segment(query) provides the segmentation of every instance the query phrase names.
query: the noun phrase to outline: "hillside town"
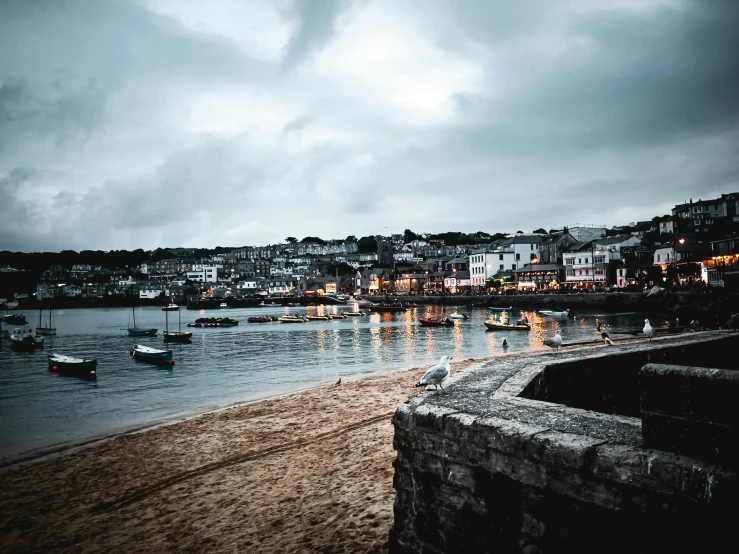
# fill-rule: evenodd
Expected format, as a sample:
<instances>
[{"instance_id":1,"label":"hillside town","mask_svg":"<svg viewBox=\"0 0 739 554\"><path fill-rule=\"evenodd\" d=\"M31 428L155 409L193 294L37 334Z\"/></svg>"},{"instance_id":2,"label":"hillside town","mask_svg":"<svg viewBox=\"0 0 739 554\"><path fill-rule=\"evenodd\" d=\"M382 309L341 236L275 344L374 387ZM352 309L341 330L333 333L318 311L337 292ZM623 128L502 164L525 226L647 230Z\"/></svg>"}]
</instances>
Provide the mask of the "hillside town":
<instances>
[{"instance_id":1,"label":"hillside town","mask_svg":"<svg viewBox=\"0 0 739 554\"><path fill-rule=\"evenodd\" d=\"M564 228L507 234L417 233L407 230L401 234L325 241L317 237L287 238L283 244L221 248L204 255L193 248L168 248L146 253L138 266L114 267L88 264L54 265L40 272L24 267L0 266L0 276L5 276L0 301L4 308L13 308L19 303L126 298L153 301L191 302L201 300L296 296L393 295L449 295L551 293L577 291L642 290L653 285L680 290L704 290L711 287L739 290L739 192L707 200L691 200L674 206L670 214L610 228L596 225L569 225ZM18 254L3 252L0 260L18 261Z\"/></svg>"}]
</instances>

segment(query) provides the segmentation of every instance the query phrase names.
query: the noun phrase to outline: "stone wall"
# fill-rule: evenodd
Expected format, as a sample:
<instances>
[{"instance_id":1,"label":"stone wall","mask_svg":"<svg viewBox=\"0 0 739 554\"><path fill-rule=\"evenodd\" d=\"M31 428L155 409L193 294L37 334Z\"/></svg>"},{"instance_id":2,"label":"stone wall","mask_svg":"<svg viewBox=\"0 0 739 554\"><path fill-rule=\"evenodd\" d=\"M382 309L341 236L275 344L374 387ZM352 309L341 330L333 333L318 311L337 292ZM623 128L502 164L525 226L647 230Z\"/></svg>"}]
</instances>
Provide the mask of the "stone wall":
<instances>
[{"instance_id":1,"label":"stone wall","mask_svg":"<svg viewBox=\"0 0 739 554\"><path fill-rule=\"evenodd\" d=\"M642 419L584 409L577 397L569 405L541 400L541 390L532 395L533 382L546 383L547 369L560 381L543 398L553 398L579 383L558 379L571 363L580 375L594 374L602 366L617 390L620 369L629 373L629 386L617 393L630 408L616 411L634 412L632 396L643 397L640 385L649 389L658 377L639 379L639 365L646 359L698 358L701 351L728 352L737 346L739 335L715 331L614 346L602 346L563 352L505 356L450 377L446 395L427 391L400 406L395 415L395 521L390 533L390 553L491 552L630 552L717 551L733 541L733 510L739 488L736 465L691 457L649 447L642 437ZM602 382L596 396L609 390ZM649 407L660 403L647 401Z\"/></svg>"}]
</instances>

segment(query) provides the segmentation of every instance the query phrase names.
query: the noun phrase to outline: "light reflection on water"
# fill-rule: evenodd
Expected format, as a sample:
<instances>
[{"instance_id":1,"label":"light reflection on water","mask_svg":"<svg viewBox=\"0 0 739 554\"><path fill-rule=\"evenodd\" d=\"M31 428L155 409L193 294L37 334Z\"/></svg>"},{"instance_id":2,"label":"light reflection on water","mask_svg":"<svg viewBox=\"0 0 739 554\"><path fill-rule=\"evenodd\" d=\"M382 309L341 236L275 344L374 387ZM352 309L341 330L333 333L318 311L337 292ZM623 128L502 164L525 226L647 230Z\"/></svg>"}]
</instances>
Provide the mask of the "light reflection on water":
<instances>
[{"instance_id":1,"label":"light reflection on water","mask_svg":"<svg viewBox=\"0 0 739 554\"><path fill-rule=\"evenodd\" d=\"M566 342L598 337L595 318L583 314L575 320L557 321L528 310L492 314L497 321L515 321L524 313L533 327L530 332L487 331L482 322L489 317L487 310L425 306L399 313L371 313L367 316L328 321L312 321L301 324L247 324L246 317L258 315L314 314L323 315L346 311L346 307L324 306L192 311L181 310L178 315L169 314L170 329L176 329L179 315L183 326L199 317L233 317L241 322L234 328L192 328L193 344L171 345L177 365L172 369L137 363L130 358L129 351L135 343L161 348L165 314L157 308L136 309L137 325L159 327L159 337L129 338L124 332L131 311L123 309L61 310L54 314L59 335L46 338L46 350L32 353L14 353L5 340L0 349L0 459L54 444L74 443L179 416L335 381L339 376L347 381L376 371L431 365L442 355L452 355L455 361L544 348L541 342L559 327ZM56 375L48 371L45 354L53 352L99 359L98 380L90 381ZM642 328L644 314L598 318L604 330ZM454 328L420 327L417 317L441 317L457 311L468 313L470 320L457 320ZM664 318L651 318L654 326L664 325ZM500 344L505 337L510 347L504 352Z\"/></svg>"}]
</instances>

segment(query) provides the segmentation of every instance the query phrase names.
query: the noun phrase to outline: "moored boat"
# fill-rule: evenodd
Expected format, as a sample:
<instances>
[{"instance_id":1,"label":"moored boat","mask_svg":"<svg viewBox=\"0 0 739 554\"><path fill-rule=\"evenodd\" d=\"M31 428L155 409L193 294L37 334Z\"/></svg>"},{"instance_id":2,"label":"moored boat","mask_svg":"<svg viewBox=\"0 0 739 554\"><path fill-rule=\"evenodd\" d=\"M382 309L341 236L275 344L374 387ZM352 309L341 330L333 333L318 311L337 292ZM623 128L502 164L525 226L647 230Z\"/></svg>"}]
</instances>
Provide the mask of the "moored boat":
<instances>
[{"instance_id":1,"label":"moored boat","mask_svg":"<svg viewBox=\"0 0 739 554\"><path fill-rule=\"evenodd\" d=\"M145 336L156 336L157 332L157 328L145 328L136 326L135 315L135 309L136 308L132 307L133 327L128 326L127 331L129 336L138 336L136 337Z\"/></svg>"},{"instance_id":2,"label":"moored boat","mask_svg":"<svg viewBox=\"0 0 739 554\"><path fill-rule=\"evenodd\" d=\"M514 307L510 306L508 307L488 307L488 310L494 312L499 312L512 311Z\"/></svg>"},{"instance_id":3,"label":"moored boat","mask_svg":"<svg viewBox=\"0 0 739 554\"><path fill-rule=\"evenodd\" d=\"M310 321L319 320L327 320L331 319L327 316L309 315L308 316L307 314L306 319Z\"/></svg>"},{"instance_id":4,"label":"moored boat","mask_svg":"<svg viewBox=\"0 0 739 554\"><path fill-rule=\"evenodd\" d=\"M141 345L137 345L130 351L130 355L136 360L156 365L165 365L174 366L175 362L173 358L173 352L170 350L165 350L157 349Z\"/></svg>"},{"instance_id":5,"label":"moored boat","mask_svg":"<svg viewBox=\"0 0 739 554\"><path fill-rule=\"evenodd\" d=\"M530 331L530 324L507 324L503 323L491 322L486 321L484 323L488 330L515 330Z\"/></svg>"},{"instance_id":6,"label":"moored boat","mask_svg":"<svg viewBox=\"0 0 739 554\"><path fill-rule=\"evenodd\" d=\"M456 324L454 321L447 318L442 319L426 318L419 318L419 322L420 322L422 326L435 326L452 327Z\"/></svg>"},{"instance_id":7,"label":"moored boat","mask_svg":"<svg viewBox=\"0 0 739 554\"><path fill-rule=\"evenodd\" d=\"M228 318L199 318L193 323L188 323L187 326L190 327L196 327L200 328L205 327L232 327L238 325L238 321L234 319Z\"/></svg>"},{"instance_id":8,"label":"moored boat","mask_svg":"<svg viewBox=\"0 0 739 554\"><path fill-rule=\"evenodd\" d=\"M162 311L178 311L179 309L179 305L175 303L170 303L162 307Z\"/></svg>"},{"instance_id":9,"label":"moored boat","mask_svg":"<svg viewBox=\"0 0 739 554\"><path fill-rule=\"evenodd\" d=\"M362 312L360 311L356 312L350 311L348 311L343 314L347 317L354 317L365 316L366 314L366 312Z\"/></svg>"},{"instance_id":10,"label":"moored boat","mask_svg":"<svg viewBox=\"0 0 739 554\"><path fill-rule=\"evenodd\" d=\"M165 342L170 342L189 343L192 336L192 332L181 332L181 315L178 310L178 331L169 331L168 326L168 313L165 313L165 330L163 333L163 337Z\"/></svg>"},{"instance_id":11,"label":"moored boat","mask_svg":"<svg viewBox=\"0 0 739 554\"><path fill-rule=\"evenodd\" d=\"M248 324L249 323L262 323L271 322L272 318L269 316L252 316L247 319Z\"/></svg>"},{"instance_id":12,"label":"moored boat","mask_svg":"<svg viewBox=\"0 0 739 554\"><path fill-rule=\"evenodd\" d=\"M570 314L570 309L564 310L558 307L554 308L556 309L550 310L537 310L540 315L552 317L557 318L567 318Z\"/></svg>"},{"instance_id":13,"label":"moored boat","mask_svg":"<svg viewBox=\"0 0 739 554\"><path fill-rule=\"evenodd\" d=\"M10 336L11 346L15 350L28 352L43 348L44 344L44 338L35 337L28 326L17 328L15 328Z\"/></svg>"},{"instance_id":14,"label":"moored boat","mask_svg":"<svg viewBox=\"0 0 739 554\"><path fill-rule=\"evenodd\" d=\"M39 322L37 327L35 331L36 336L47 336L56 335L56 328L54 327L52 310L53 309L49 308L49 319L45 323L45 325L42 325L42 309L39 310Z\"/></svg>"},{"instance_id":15,"label":"moored boat","mask_svg":"<svg viewBox=\"0 0 739 554\"><path fill-rule=\"evenodd\" d=\"M463 314L455 313L448 316L452 319L459 319L464 320L469 319L469 316L467 314L461 313Z\"/></svg>"},{"instance_id":16,"label":"moored boat","mask_svg":"<svg viewBox=\"0 0 739 554\"><path fill-rule=\"evenodd\" d=\"M97 359L89 359L77 358L69 356L53 353L49 355L48 362L49 370L60 374L91 378L96 378Z\"/></svg>"},{"instance_id":17,"label":"moored boat","mask_svg":"<svg viewBox=\"0 0 739 554\"><path fill-rule=\"evenodd\" d=\"M277 319L282 323L304 323L308 321L308 320L301 317L292 317L284 316Z\"/></svg>"},{"instance_id":18,"label":"moored boat","mask_svg":"<svg viewBox=\"0 0 739 554\"><path fill-rule=\"evenodd\" d=\"M410 309L400 304L376 304L378 305L367 306L367 311L378 312L404 312Z\"/></svg>"},{"instance_id":19,"label":"moored boat","mask_svg":"<svg viewBox=\"0 0 739 554\"><path fill-rule=\"evenodd\" d=\"M27 321L24 315L22 314L6 314L3 318L4 322L10 325L26 325Z\"/></svg>"}]
</instances>

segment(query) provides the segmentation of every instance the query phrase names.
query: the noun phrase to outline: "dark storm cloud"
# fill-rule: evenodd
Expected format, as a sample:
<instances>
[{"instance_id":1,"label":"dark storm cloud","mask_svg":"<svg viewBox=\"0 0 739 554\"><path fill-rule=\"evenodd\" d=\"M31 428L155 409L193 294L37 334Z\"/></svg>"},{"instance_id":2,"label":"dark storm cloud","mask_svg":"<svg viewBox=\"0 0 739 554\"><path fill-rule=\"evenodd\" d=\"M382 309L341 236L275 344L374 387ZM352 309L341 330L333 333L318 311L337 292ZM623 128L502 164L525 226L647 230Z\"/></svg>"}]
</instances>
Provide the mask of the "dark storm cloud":
<instances>
[{"instance_id":1,"label":"dark storm cloud","mask_svg":"<svg viewBox=\"0 0 739 554\"><path fill-rule=\"evenodd\" d=\"M209 19L207 28L199 25L198 4L121 2L5 2L0 4L0 235L4 244L18 247L152 248L162 244L204 246L275 242L287 236L317 235L328 238L402 231L509 231L575 223L619 224L668 212L676 201L739 190L739 2L527 2L432 1L405 5L381 0L233 4L258 9L244 16L243 34L263 32L256 41L241 40L242 26L229 19L232 11L201 13ZM42 224L52 213L60 222L52 229Z\"/></svg>"}]
</instances>

